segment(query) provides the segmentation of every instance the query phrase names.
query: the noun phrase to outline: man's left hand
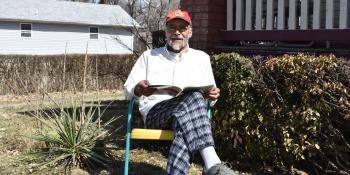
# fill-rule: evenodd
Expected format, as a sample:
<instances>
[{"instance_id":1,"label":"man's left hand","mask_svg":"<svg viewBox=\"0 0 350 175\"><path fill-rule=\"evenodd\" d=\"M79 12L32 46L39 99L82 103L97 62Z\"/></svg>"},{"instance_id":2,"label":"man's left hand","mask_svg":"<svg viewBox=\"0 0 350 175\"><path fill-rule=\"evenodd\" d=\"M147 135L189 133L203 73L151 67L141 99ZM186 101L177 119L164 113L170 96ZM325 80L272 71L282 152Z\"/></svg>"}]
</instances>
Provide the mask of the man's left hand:
<instances>
[{"instance_id":1,"label":"man's left hand","mask_svg":"<svg viewBox=\"0 0 350 175\"><path fill-rule=\"evenodd\" d=\"M210 89L206 95L206 99L207 97L208 99L213 101L217 99L220 95L220 89L216 87L214 87Z\"/></svg>"}]
</instances>

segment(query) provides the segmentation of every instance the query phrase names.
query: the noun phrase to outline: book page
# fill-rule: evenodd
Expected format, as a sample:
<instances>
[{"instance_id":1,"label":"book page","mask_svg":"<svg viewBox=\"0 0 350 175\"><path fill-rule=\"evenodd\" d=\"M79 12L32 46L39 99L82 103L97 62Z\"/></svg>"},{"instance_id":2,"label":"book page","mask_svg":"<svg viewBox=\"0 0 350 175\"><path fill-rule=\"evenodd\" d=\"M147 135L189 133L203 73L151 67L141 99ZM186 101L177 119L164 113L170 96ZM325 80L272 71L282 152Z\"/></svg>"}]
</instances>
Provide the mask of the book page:
<instances>
[{"instance_id":1,"label":"book page","mask_svg":"<svg viewBox=\"0 0 350 175\"><path fill-rule=\"evenodd\" d=\"M155 89L160 92L162 91L176 96L181 94L185 92L194 91L198 91L202 93L203 94L207 93L214 85L198 86L192 86L186 87L183 89L182 89L179 87L171 85L149 85L149 88Z\"/></svg>"},{"instance_id":2,"label":"book page","mask_svg":"<svg viewBox=\"0 0 350 175\"><path fill-rule=\"evenodd\" d=\"M214 88L214 85L207 85L205 86L200 86L194 87L196 86L190 87L185 87L183 90L183 92L190 91L199 91L204 94L208 92L213 86Z\"/></svg>"},{"instance_id":3,"label":"book page","mask_svg":"<svg viewBox=\"0 0 350 175\"><path fill-rule=\"evenodd\" d=\"M181 92L183 90L179 87L170 85L149 85L149 88L156 89L158 91L162 91L169 92L169 94L177 94Z\"/></svg>"}]
</instances>

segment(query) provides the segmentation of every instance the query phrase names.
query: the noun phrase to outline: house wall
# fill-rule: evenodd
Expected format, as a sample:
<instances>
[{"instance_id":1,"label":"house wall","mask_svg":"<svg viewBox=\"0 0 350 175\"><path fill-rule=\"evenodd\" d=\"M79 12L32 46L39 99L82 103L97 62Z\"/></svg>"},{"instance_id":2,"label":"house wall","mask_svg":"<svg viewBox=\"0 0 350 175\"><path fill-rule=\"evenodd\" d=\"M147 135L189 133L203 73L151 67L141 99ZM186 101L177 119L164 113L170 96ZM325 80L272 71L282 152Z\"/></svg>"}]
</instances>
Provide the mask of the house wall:
<instances>
[{"instance_id":1,"label":"house wall","mask_svg":"<svg viewBox=\"0 0 350 175\"><path fill-rule=\"evenodd\" d=\"M220 43L219 31L226 30L226 0L187 0L185 1L181 1L181 8L188 11L192 17L193 29L193 35L190 41L190 47L210 52L211 52L213 47Z\"/></svg>"},{"instance_id":2,"label":"house wall","mask_svg":"<svg viewBox=\"0 0 350 175\"><path fill-rule=\"evenodd\" d=\"M106 26L99 26L99 39L97 40L90 39L89 26L87 25L50 24L42 23L32 23L32 29L31 38L21 38L20 22L6 22L0 21L0 54L19 54L42 55L64 54L65 52L68 54L85 54L87 44L88 42L88 48L87 50L89 54L128 54L132 53L133 45L133 34L123 29L118 29ZM119 41L115 39L117 37Z\"/></svg>"},{"instance_id":3,"label":"house wall","mask_svg":"<svg viewBox=\"0 0 350 175\"><path fill-rule=\"evenodd\" d=\"M191 47L198 49L204 50L210 52L214 46L222 44L219 37L220 31L226 30L226 0L186 0L188 1L183 0L180 5L182 9L189 11L193 21L193 35L190 41ZM326 4L326 0L321 0L321 27L324 28L325 24L325 18L326 10L325 6ZM334 25L336 29L339 25L339 1L334 1L335 12ZM235 6L236 0L233 0L233 16L233 25L235 25ZM348 22L347 26L350 27L350 2L348 2ZM310 15L309 22L312 23L312 15ZM277 9L277 0L275 5ZM312 27L312 24L308 25ZM288 5L288 3L285 4Z\"/></svg>"}]
</instances>

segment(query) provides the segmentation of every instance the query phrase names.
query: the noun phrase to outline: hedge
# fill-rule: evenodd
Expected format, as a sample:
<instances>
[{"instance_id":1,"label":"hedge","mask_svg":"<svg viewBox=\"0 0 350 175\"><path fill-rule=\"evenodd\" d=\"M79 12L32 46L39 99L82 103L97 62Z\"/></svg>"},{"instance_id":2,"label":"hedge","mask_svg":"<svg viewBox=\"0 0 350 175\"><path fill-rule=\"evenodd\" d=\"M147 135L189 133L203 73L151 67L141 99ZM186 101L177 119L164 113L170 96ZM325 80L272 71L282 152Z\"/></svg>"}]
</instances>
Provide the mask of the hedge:
<instances>
[{"instance_id":1,"label":"hedge","mask_svg":"<svg viewBox=\"0 0 350 175\"><path fill-rule=\"evenodd\" d=\"M216 105L213 120L213 128L218 148L224 159L232 163L240 162L241 166L246 161L253 169L263 173L284 173L288 174L300 170L314 174L334 173L339 174L350 174L350 88L350 66L349 61L331 56L319 56L300 54L266 58L248 58L235 53L214 55L212 61L214 73L218 86L221 90L221 96Z\"/></svg>"},{"instance_id":2,"label":"hedge","mask_svg":"<svg viewBox=\"0 0 350 175\"><path fill-rule=\"evenodd\" d=\"M13 55L0 55L0 94L21 94L41 92L58 92L63 90L68 91L82 91L83 87L85 55L69 55L35 56ZM86 86L88 90L97 90L97 84L99 89L120 89L127 77L137 57L133 55L88 55L86 65Z\"/></svg>"}]
</instances>

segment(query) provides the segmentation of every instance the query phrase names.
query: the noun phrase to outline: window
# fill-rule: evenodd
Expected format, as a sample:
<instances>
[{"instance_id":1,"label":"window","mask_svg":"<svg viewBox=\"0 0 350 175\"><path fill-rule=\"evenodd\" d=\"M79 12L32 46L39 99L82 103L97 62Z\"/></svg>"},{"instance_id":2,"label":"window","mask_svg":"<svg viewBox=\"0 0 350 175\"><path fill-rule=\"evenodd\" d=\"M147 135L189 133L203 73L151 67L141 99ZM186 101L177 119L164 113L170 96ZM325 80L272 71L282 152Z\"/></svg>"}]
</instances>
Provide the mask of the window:
<instances>
[{"instance_id":1,"label":"window","mask_svg":"<svg viewBox=\"0 0 350 175\"><path fill-rule=\"evenodd\" d=\"M21 37L24 38L29 38L31 37L32 25L33 24L27 23L22 23L20 24L21 32Z\"/></svg>"},{"instance_id":2,"label":"window","mask_svg":"<svg viewBox=\"0 0 350 175\"><path fill-rule=\"evenodd\" d=\"M91 27L89 28L90 34L90 39L98 39L99 29L98 27Z\"/></svg>"}]
</instances>

